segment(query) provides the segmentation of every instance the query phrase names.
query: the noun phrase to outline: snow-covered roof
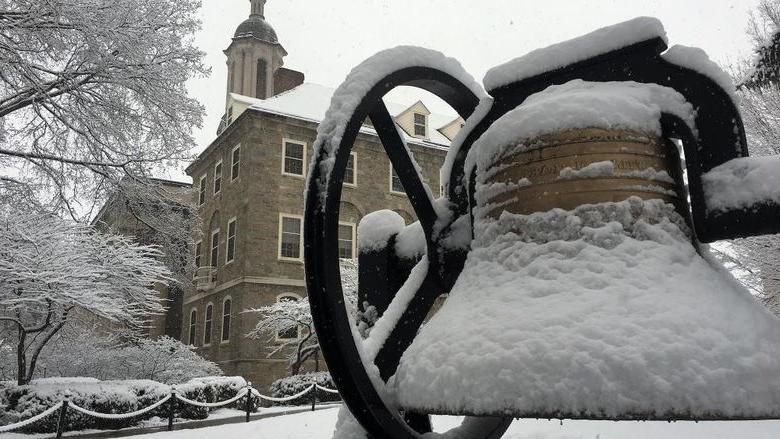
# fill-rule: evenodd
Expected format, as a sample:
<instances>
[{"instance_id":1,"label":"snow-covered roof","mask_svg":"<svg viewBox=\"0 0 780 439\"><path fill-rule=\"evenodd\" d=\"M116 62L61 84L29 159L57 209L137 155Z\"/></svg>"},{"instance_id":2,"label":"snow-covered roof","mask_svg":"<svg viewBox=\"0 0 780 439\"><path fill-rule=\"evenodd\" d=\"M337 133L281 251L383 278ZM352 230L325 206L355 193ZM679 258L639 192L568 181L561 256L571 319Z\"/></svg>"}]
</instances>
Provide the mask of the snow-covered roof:
<instances>
[{"instance_id":1,"label":"snow-covered roof","mask_svg":"<svg viewBox=\"0 0 780 439\"><path fill-rule=\"evenodd\" d=\"M231 99L249 105L249 109L296 118L318 123L322 121L329 106L335 89L318 84L309 82L267 99L260 99L231 93ZM452 122L459 116L432 113L428 116L429 130L429 140L412 137L402 130L408 143L418 144L428 146L448 147L451 141L438 130ZM412 106L385 101L388 110L393 117L399 116ZM368 129L362 131L373 133L375 131Z\"/></svg>"}]
</instances>

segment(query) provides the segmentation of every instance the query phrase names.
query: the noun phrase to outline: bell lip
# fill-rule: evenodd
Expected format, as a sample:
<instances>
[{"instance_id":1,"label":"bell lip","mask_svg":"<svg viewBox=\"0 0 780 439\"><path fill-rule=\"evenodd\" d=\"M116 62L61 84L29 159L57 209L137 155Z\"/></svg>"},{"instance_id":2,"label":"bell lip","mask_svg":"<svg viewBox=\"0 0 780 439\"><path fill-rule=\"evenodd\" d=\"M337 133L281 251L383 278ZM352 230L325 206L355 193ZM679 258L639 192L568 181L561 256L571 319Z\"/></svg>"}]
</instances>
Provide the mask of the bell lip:
<instances>
[{"instance_id":1,"label":"bell lip","mask_svg":"<svg viewBox=\"0 0 780 439\"><path fill-rule=\"evenodd\" d=\"M435 407L415 407L405 406L401 409L410 413L417 413L434 415L453 416L502 417L511 416L516 419L544 419L610 421L662 421L666 422L675 421L691 421L695 422L706 421L746 421L769 420L780 420L780 411L773 414L766 413L754 414L744 414L733 416L716 413L707 413L696 415L689 412L681 412L669 411L662 414L642 412L628 412L617 415L609 415L601 413L577 413L561 411L542 412L536 411L518 411L510 407L488 411L474 411L466 410L455 413Z\"/></svg>"}]
</instances>

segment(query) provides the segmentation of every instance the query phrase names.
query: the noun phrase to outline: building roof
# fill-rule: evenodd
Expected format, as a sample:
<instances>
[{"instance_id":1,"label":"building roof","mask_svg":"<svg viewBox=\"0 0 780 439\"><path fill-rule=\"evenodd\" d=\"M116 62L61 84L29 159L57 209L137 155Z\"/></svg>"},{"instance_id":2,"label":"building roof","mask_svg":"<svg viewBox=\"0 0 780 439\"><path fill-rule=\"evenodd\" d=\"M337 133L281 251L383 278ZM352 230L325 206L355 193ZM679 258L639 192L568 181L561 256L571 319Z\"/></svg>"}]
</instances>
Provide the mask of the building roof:
<instances>
[{"instance_id":1,"label":"building roof","mask_svg":"<svg viewBox=\"0 0 780 439\"><path fill-rule=\"evenodd\" d=\"M273 44L279 44L278 38L276 32L266 20L260 15L254 14L250 16L238 26L234 34L234 39L250 37Z\"/></svg>"},{"instance_id":2,"label":"building roof","mask_svg":"<svg viewBox=\"0 0 780 439\"><path fill-rule=\"evenodd\" d=\"M249 109L301 119L318 123L322 121L328 108L335 89L321 85L307 82L288 91L267 99L259 99L231 93L232 99L250 105ZM429 139L423 139L410 136L402 130L407 142L432 147L446 147L450 146L450 140L438 130L454 121L458 116L431 113L428 117L429 131ZM412 106L385 101L388 110L393 117L399 116ZM361 131L374 134L376 132L365 126Z\"/></svg>"}]
</instances>

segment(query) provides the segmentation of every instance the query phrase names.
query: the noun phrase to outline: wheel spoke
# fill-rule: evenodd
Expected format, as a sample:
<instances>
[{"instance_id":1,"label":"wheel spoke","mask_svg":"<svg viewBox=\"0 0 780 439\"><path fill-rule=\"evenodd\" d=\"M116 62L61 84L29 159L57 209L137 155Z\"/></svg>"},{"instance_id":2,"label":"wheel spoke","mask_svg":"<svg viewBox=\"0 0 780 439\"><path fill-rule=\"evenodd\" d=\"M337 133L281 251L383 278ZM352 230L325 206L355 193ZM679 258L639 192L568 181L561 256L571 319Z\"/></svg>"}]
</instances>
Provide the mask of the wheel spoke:
<instances>
[{"instance_id":1,"label":"wheel spoke","mask_svg":"<svg viewBox=\"0 0 780 439\"><path fill-rule=\"evenodd\" d=\"M417 171L412 158L404 140L398 130L396 123L389 113L381 98L369 115L373 125L400 180L426 235L430 237L435 222L437 218L429 192L425 190L421 177Z\"/></svg>"}]
</instances>

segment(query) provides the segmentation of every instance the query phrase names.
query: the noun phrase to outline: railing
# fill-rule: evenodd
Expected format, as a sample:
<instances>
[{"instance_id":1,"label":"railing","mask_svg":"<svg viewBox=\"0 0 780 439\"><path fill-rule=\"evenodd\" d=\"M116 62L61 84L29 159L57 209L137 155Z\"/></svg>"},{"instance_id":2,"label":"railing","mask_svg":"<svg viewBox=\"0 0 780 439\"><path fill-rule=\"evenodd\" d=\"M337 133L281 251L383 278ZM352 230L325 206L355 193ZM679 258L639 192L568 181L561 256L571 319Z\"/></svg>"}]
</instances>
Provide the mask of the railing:
<instances>
[{"instance_id":1,"label":"railing","mask_svg":"<svg viewBox=\"0 0 780 439\"><path fill-rule=\"evenodd\" d=\"M95 412L79 406L71 402L68 398L55 404L41 413L22 421L8 425L0 426L0 433L17 430L41 420L53 414L58 413L57 429L56 438L61 438L64 431L66 416L69 409L87 416L111 420L125 419L140 416L158 408L167 402L168 416L168 431L173 431L174 415L177 402L198 407L209 408L217 408L236 403L243 398L245 399L244 410L246 414L245 422L250 422L250 414L254 411L255 397L272 402L286 402L303 397L311 392L311 411L316 410L317 390L328 393L338 393L338 390L326 388L314 383L310 384L307 388L297 394L280 398L263 395L249 383L233 397L224 401L212 403L202 402L188 399L178 393L175 388L171 388L171 393L162 398L148 407L124 414L106 413Z\"/></svg>"},{"instance_id":2,"label":"railing","mask_svg":"<svg viewBox=\"0 0 780 439\"><path fill-rule=\"evenodd\" d=\"M206 266L197 268L193 276L193 281L197 290L208 290L212 289L216 286L217 274L217 268L215 267Z\"/></svg>"}]
</instances>

